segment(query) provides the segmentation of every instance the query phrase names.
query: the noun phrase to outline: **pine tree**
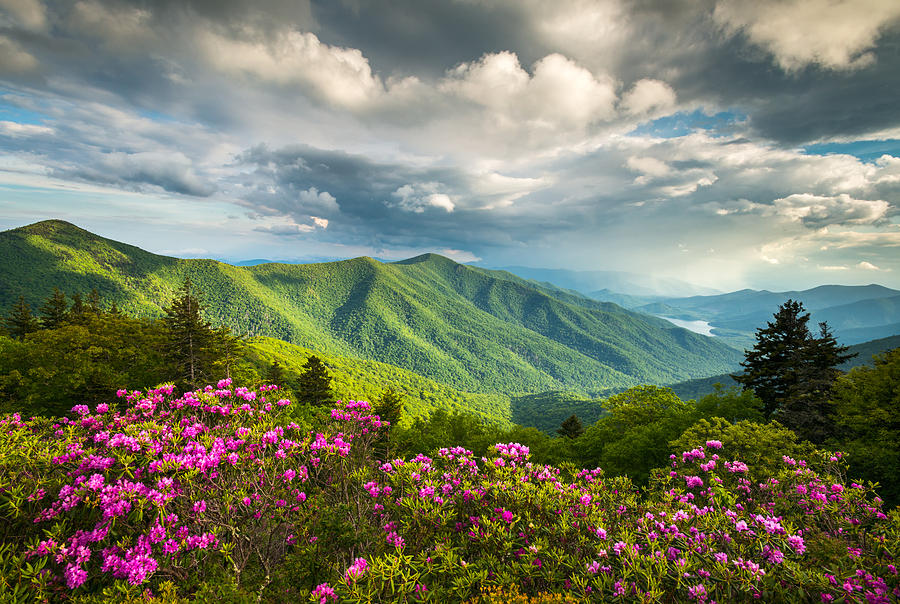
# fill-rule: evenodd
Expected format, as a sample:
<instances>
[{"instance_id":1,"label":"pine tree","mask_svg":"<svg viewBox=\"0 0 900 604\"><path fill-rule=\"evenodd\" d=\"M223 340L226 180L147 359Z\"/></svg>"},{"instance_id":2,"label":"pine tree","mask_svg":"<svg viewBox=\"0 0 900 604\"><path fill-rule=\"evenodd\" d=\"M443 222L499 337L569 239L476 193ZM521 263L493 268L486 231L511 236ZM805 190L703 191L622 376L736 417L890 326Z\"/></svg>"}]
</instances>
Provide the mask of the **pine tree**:
<instances>
[{"instance_id":1,"label":"pine tree","mask_svg":"<svg viewBox=\"0 0 900 604\"><path fill-rule=\"evenodd\" d=\"M787 300L775 313L773 322L768 322L767 327L758 329L754 348L746 352L745 359L741 364L745 372L731 377L746 388L753 391L763 401L763 413L766 420L775 418L805 439L820 443L831 433L829 398L833 384L841 372L836 367L853 356L846 354L848 347L839 345L825 323L820 323L820 337L813 337L807 326L810 316L799 301Z\"/></svg>"},{"instance_id":2,"label":"pine tree","mask_svg":"<svg viewBox=\"0 0 900 604\"><path fill-rule=\"evenodd\" d=\"M192 388L200 387L203 381L211 379L210 373L217 356L216 334L208 322L203 319L201 301L195 296L191 280L187 277L178 296L166 310L166 316L163 321L166 338L166 353L167 359L182 385Z\"/></svg>"},{"instance_id":3,"label":"pine tree","mask_svg":"<svg viewBox=\"0 0 900 604\"><path fill-rule=\"evenodd\" d=\"M570 417L563 421L560 427L556 432L561 436L573 439L578 437L585 432L582 423L576 414L572 414Z\"/></svg>"},{"instance_id":4,"label":"pine tree","mask_svg":"<svg viewBox=\"0 0 900 604\"><path fill-rule=\"evenodd\" d=\"M753 390L763 402L763 412L765 419L769 420L782 404L787 394L800 378L800 373L811 338L808 328L809 314L804 312L802 302L789 300L780 306L774 317L774 322L768 322L767 327L756 329L756 343L753 348L745 353L745 360L740 364L744 369L744 373L730 376L747 389Z\"/></svg>"},{"instance_id":5,"label":"pine tree","mask_svg":"<svg viewBox=\"0 0 900 604\"><path fill-rule=\"evenodd\" d=\"M96 288L92 288L92 289L88 296L86 306L87 312L89 312L96 316L100 315L102 311L101 304L101 298L99 293Z\"/></svg>"},{"instance_id":6,"label":"pine tree","mask_svg":"<svg viewBox=\"0 0 900 604\"><path fill-rule=\"evenodd\" d=\"M67 298L65 294L56 287L54 287L53 294L48 298L40 309L41 315L41 326L45 329L55 329L68 321L69 313Z\"/></svg>"},{"instance_id":7,"label":"pine tree","mask_svg":"<svg viewBox=\"0 0 900 604\"><path fill-rule=\"evenodd\" d=\"M83 323L87 312L87 308L80 293L76 293L71 296L72 300L72 304L69 310L68 319L71 323L79 324Z\"/></svg>"},{"instance_id":8,"label":"pine tree","mask_svg":"<svg viewBox=\"0 0 900 604\"><path fill-rule=\"evenodd\" d=\"M825 322L819 324L820 330L819 337L810 339L805 362L798 371L798 378L788 391L777 417L780 422L790 428L802 438L821 445L830 436L834 434L833 405L831 401L834 385L841 372L837 367L857 354L846 354L849 347L839 345Z\"/></svg>"},{"instance_id":9,"label":"pine tree","mask_svg":"<svg viewBox=\"0 0 900 604\"><path fill-rule=\"evenodd\" d=\"M30 306L25 300L24 296L20 296L19 299L12 307L4 322L7 331L11 337L21 340L23 340L27 334L38 330L40 326L38 320L34 317Z\"/></svg>"},{"instance_id":10,"label":"pine tree","mask_svg":"<svg viewBox=\"0 0 900 604\"><path fill-rule=\"evenodd\" d=\"M266 372L265 380L267 384L274 384L283 389L286 385L286 376L283 368L276 359L269 367Z\"/></svg>"},{"instance_id":11,"label":"pine tree","mask_svg":"<svg viewBox=\"0 0 900 604\"><path fill-rule=\"evenodd\" d=\"M299 386L297 390L298 402L313 406L325 406L334 402L331 386L331 377L325 365L319 357L312 355L303 366L304 370L299 379Z\"/></svg>"},{"instance_id":12,"label":"pine tree","mask_svg":"<svg viewBox=\"0 0 900 604\"><path fill-rule=\"evenodd\" d=\"M391 386L383 391L380 398L374 406L374 412L379 416L382 421L390 422L391 427L396 426L400 419L403 407L403 394L394 390Z\"/></svg>"}]
</instances>

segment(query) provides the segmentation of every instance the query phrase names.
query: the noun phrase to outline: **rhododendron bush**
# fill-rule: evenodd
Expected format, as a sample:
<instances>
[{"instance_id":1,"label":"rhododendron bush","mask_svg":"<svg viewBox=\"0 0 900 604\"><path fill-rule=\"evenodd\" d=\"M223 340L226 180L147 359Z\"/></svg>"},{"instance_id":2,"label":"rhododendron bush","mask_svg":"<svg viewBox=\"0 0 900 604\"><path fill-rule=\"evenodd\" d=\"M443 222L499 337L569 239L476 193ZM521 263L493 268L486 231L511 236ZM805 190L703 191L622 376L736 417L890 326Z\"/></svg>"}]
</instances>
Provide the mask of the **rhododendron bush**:
<instances>
[{"instance_id":1,"label":"rhododendron bush","mask_svg":"<svg viewBox=\"0 0 900 604\"><path fill-rule=\"evenodd\" d=\"M486 459L457 446L412 459L375 459L386 426L364 401L337 404L328 424L315 431L291 422L275 387L237 388L225 379L215 386L177 396L170 385L146 391L120 391L118 400L92 409L77 405L69 418L24 420L16 415L0 419L0 601L218 599L225 601L321 602L502 600L503 594L557 594L583 601L894 601L900 594L896 558L900 552L900 520L896 511L886 515L871 488L847 480L841 454L819 453L807 460L785 458L777 472L759 473L712 439L678 455L640 492L625 478L606 479L600 469L569 473L530 462L527 446L498 443Z\"/></svg>"}]
</instances>

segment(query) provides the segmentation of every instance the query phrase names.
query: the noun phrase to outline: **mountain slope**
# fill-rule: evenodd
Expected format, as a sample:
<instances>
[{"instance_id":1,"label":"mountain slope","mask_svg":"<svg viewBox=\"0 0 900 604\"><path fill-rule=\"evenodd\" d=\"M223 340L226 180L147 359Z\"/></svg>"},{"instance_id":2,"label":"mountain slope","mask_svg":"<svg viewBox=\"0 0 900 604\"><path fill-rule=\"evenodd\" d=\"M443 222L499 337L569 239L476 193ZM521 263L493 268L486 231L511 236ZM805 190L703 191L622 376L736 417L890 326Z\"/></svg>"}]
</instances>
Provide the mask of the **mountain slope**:
<instances>
[{"instance_id":1,"label":"mountain slope","mask_svg":"<svg viewBox=\"0 0 900 604\"><path fill-rule=\"evenodd\" d=\"M181 260L151 254L135 247L98 237L62 221L50 221L0 233L0 303L7 309L21 292L35 307L51 293L54 284L69 293L86 292L95 286L104 298L115 301L123 311L146 316L159 315L187 276L202 293L212 321L238 333L270 336L332 354L371 359L396 365L462 390L507 393L567 389L591 392L648 382L667 383L732 370L741 355L713 339L677 328L667 322L583 297L574 292L556 291L498 272L468 267L434 254L387 265L369 258L306 265L264 264L241 268L210 260Z\"/></svg>"}]
</instances>

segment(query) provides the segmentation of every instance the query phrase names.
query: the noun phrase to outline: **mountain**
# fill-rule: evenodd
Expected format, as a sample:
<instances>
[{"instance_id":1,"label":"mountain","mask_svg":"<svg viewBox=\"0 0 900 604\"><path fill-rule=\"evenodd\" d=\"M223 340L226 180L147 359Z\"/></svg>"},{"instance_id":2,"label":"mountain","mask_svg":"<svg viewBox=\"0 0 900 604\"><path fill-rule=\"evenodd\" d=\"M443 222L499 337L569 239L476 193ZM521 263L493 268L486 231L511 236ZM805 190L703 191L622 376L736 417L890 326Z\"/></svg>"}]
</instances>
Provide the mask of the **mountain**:
<instances>
[{"instance_id":1,"label":"mountain","mask_svg":"<svg viewBox=\"0 0 900 604\"><path fill-rule=\"evenodd\" d=\"M826 321L843 344L855 344L876 338L900 333L900 291L873 284L864 286L849 286L827 285L803 291L772 292L747 289L715 296L696 296L684 298L668 298L635 307L636 310L657 316L664 316L677 319L706 321L714 327L713 334L739 349L746 348L757 328L765 326L779 306L789 299L801 301L811 316L809 325L812 331L818 322Z\"/></svg>"},{"instance_id":2,"label":"mountain","mask_svg":"<svg viewBox=\"0 0 900 604\"><path fill-rule=\"evenodd\" d=\"M603 295L605 291L615 294L650 297L707 295L720 293L716 290L671 278L663 278L620 271L578 271L562 269L551 269L514 266L501 269L529 280L548 283L564 288L578 291L596 297Z\"/></svg>"},{"instance_id":3,"label":"mountain","mask_svg":"<svg viewBox=\"0 0 900 604\"><path fill-rule=\"evenodd\" d=\"M298 265L271 263L241 268L212 260L185 260L156 255L135 247L97 236L63 221L48 221L0 233L0 305L7 309L21 293L36 308L57 286L70 294L96 288L105 299L113 301L126 313L159 317L187 276L201 292L212 322L242 334L270 336L330 354L382 361L465 391L514 393L569 389L587 393L642 383L669 383L733 370L741 355L712 338L697 335L661 320L549 286L534 284L507 273L471 267L431 253L396 263L384 263L365 257L335 262Z\"/></svg>"}]
</instances>

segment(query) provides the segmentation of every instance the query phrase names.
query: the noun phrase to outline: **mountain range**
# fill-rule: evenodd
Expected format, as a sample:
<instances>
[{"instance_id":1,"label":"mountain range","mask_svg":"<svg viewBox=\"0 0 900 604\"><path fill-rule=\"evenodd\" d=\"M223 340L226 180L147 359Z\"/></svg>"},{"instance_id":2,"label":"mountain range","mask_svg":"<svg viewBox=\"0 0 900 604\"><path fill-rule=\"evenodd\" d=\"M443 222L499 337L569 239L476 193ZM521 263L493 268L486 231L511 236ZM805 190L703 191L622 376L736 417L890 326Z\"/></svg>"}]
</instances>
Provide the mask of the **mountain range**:
<instances>
[{"instance_id":1,"label":"mountain range","mask_svg":"<svg viewBox=\"0 0 900 604\"><path fill-rule=\"evenodd\" d=\"M201 293L211 321L240 334L269 336L327 353L389 363L461 390L512 394L567 388L589 394L642 383L670 383L732 371L743 355L716 339L701 336L654 317L594 299L562 287L530 281L509 273L464 265L431 253L389 264L365 257L342 261L300 265L269 263L241 267L210 260L188 260L156 255L127 244L103 238L65 222L50 220L0 233L0 307L7 309L21 294L36 309L55 286L70 294L94 289L125 312L139 316L160 316L188 276Z\"/></svg>"}]
</instances>

